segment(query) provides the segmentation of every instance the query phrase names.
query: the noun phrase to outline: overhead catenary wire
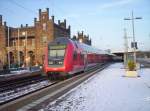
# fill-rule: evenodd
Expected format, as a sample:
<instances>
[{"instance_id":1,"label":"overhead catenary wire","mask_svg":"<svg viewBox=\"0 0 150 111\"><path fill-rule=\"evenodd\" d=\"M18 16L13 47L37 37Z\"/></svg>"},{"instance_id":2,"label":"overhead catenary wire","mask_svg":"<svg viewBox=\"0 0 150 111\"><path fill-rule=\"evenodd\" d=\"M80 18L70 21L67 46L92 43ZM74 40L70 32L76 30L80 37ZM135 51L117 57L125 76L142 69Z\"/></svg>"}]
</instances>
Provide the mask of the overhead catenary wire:
<instances>
[{"instance_id":1,"label":"overhead catenary wire","mask_svg":"<svg viewBox=\"0 0 150 111\"><path fill-rule=\"evenodd\" d=\"M47 1L52 1L54 2L51 2L52 6L51 11L52 9L52 14L56 13L60 13L59 14L60 16L63 12L64 15L66 13L66 11L63 11L65 10L57 5L57 12L56 11L55 9L54 11L55 7L54 8L55 4L54 6L55 2L53 0L49 0ZM84 32L86 30L84 26L82 25L81 24L78 19L74 17L73 20L74 18L74 23L75 21L77 25L78 24L81 29L82 27L82 31L84 28ZM76 30L76 33L80 31L78 30ZM64 17L65 17L66 16L64 16ZM69 18L69 17L68 16L68 18ZM74 34L73 33L73 35L74 35Z\"/></svg>"},{"instance_id":2,"label":"overhead catenary wire","mask_svg":"<svg viewBox=\"0 0 150 111\"><path fill-rule=\"evenodd\" d=\"M20 12L22 13L23 10L25 12L23 13L27 12L28 15L29 13L33 15L34 13L34 15L38 15L38 12L30 9L22 5L23 4L19 2L18 4L15 0L8 0L6 1L10 3L8 4L7 2L8 6L7 5L3 5L3 7L0 7L1 9L1 13L0 14L1 14L5 13L3 14L8 16L8 17L12 16L16 17L14 16L18 16L19 13L18 10L15 9L21 8L19 9L24 9ZM18 27L17 25L16 27ZM14 7L16 8L13 8Z\"/></svg>"},{"instance_id":3,"label":"overhead catenary wire","mask_svg":"<svg viewBox=\"0 0 150 111\"><path fill-rule=\"evenodd\" d=\"M25 10L26 11L28 11L29 13L33 13L36 14L34 13L38 14L36 12L28 8L27 8L24 6L20 4L13 0L9 0L10 3L14 4L19 7Z\"/></svg>"},{"instance_id":4,"label":"overhead catenary wire","mask_svg":"<svg viewBox=\"0 0 150 111\"><path fill-rule=\"evenodd\" d=\"M28 12L34 14L38 14L38 12L26 7L20 3L19 3L14 0L8 0L9 2L10 3L17 6L18 7L19 7ZM52 8L50 8L52 15L55 15L53 14L57 11L53 9L55 8L54 5L55 7L55 2L52 0L48 0L49 3L50 1L50 7ZM59 13L59 15L63 14L60 12L66 13L66 11L65 11L60 7L57 5L57 10L58 8L57 13ZM79 27L83 28L81 29L83 30L84 29L85 31L85 27L81 25L81 24L76 18L74 18L74 22L77 22L75 23L80 24ZM12 13L17 14L15 12ZM76 30L77 32L79 31L77 30ZM47 6L48 8L48 3ZM61 11L58 11L59 10ZM73 35L74 35L74 34L73 33Z\"/></svg>"}]
</instances>

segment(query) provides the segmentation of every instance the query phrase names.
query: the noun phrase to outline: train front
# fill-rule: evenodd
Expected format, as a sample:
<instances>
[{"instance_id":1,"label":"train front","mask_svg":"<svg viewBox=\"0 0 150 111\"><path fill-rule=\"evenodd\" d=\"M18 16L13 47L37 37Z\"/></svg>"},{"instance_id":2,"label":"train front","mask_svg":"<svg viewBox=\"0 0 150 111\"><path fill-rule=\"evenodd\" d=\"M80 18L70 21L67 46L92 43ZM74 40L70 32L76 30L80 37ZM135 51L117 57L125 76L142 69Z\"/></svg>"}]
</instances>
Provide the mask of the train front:
<instances>
[{"instance_id":1,"label":"train front","mask_svg":"<svg viewBox=\"0 0 150 111\"><path fill-rule=\"evenodd\" d=\"M68 45L68 41L64 41L67 39L57 39L59 40L55 40L55 41L48 44L46 55L45 59L45 63L44 65L45 71L48 77L49 76L50 78L55 77L66 76L66 75L68 71L68 63L65 62L69 61L66 59L69 58L67 52L68 54L68 48L66 47L70 47Z\"/></svg>"}]
</instances>

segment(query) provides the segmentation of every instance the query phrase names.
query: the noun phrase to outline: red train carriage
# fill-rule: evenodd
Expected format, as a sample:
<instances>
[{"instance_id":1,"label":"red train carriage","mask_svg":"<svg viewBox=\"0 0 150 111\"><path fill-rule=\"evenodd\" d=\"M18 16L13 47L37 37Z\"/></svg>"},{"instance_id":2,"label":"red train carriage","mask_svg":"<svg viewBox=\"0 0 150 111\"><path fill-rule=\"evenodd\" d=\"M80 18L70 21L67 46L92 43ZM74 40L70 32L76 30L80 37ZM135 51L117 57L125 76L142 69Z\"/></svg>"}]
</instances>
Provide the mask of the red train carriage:
<instances>
[{"instance_id":1,"label":"red train carriage","mask_svg":"<svg viewBox=\"0 0 150 111\"><path fill-rule=\"evenodd\" d=\"M49 43L47 48L44 62L44 70L47 75L51 77L63 76L67 76L68 74L72 74L86 70L86 69L95 65L99 63L101 63L105 62L109 60L108 55L108 54L103 51L99 50L96 49L92 47L76 41L72 41L72 40L66 37L62 37L58 38L52 42Z\"/></svg>"}]
</instances>

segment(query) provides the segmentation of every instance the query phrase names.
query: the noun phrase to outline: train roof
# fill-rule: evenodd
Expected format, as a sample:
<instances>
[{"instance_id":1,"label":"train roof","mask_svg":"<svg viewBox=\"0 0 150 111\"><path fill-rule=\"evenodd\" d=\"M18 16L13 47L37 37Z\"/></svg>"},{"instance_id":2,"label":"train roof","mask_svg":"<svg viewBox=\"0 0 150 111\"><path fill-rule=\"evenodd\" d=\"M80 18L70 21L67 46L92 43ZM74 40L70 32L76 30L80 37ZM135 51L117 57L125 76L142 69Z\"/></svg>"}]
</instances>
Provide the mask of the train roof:
<instances>
[{"instance_id":1,"label":"train roof","mask_svg":"<svg viewBox=\"0 0 150 111\"><path fill-rule=\"evenodd\" d=\"M100 49L98 49L92 46L82 43L78 42L80 41L75 41L79 46L80 47L84 50L88 52L89 53L93 53L106 55L110 55L112 54L108 52Z\"/></svg>"},{"instance_id":2,"label":"train roof","mask_svg":"<svg viewBox=\"0 0 150 111\"><path fill-rule=\"evenodd\" d=\"M71 38L70 40L69 37L59 37L57 38L53 41L48 43L48 45L52 45L61 44L66 44L70 42L71 42Z\"/></svg>"},{"instance_id":3,"label":"train roof","mask_svg":"<svg viewBox=\"0 0 150 111\"><path fill-rule=\"evenodd\" d=\"M49 42L48 45L52 44L50 45L57 44L66 44L71 42L78 46L78 48L80 48L89 53L94 53L99 54L108 55L112 56L112 54L107 51L106 51L99 49L93 47L83 43L81 43L78 41L71 40L69 37L60 37L56 38L53 42Z\"/></svg>"}]
</instances>

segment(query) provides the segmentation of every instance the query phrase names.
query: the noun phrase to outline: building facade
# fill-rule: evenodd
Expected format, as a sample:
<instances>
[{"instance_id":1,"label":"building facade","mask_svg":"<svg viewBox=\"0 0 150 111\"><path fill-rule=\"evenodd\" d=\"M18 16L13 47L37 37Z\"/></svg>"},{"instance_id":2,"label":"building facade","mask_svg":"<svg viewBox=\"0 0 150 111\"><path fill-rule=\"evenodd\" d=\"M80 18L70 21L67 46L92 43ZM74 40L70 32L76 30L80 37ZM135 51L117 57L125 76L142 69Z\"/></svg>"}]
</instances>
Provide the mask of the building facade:
<instances>
[{"instance_id":1,"label":"building facade","mask_svg":"<svg viewBox=\"0 0 150 111\"><path fill-rule=\"evenodd\" d=\"M88 45L91 45L91 38L90 40L89 35L85 35L83 31L82 32L78 32L77 37L75 34L72 39L75 40L79 41L80 42L84 43Z\"/></svg>"},{"instance_id":2,"label":"building facade","mask_svg":"<svg viewBox=\"0 0 150 111\"><path fill-rule=\"evenodd\" d=\"M47 45L47 43L53 41L55 38L60 37L69 37L70 39L70 26L67 27L66 25L66 21L65 19L62 23L59 19L57 25L54 20L54 16L51 16L51 18L49 18L49 10L47 7L46 11L41 11L43 10L39 9L39 15L38 19L36 18L34 18L34 25L29 27L27 23L25 26L21 25L21 26L17 28L9 27L7 26L6 22L3 22L2 15L0 15L0 60L2 64L8 64L9 60L11 65L12 64L15 63L20 64L25 64L30 63L30 65L33 65L37 63L42 64L43 64L45 49ZM10 61L9 59L10 57Z\"/></svg>"}]
</instances>

